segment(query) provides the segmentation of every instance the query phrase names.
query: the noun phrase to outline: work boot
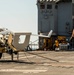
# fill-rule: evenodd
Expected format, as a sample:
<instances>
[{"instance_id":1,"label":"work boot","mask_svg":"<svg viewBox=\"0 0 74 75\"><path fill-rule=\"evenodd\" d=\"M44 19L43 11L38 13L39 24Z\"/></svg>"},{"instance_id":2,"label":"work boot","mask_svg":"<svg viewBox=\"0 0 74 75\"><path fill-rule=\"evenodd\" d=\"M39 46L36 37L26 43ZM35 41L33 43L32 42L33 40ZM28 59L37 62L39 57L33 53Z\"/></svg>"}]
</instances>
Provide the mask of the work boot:
<instances>
[{"instance_id":1,"label":"work boot","mask_svg":"<svg viewBox=\"0 0 74 75\"><path fill-rule=\"evenodd\" d=\"M0 53L0 60L2 56L2 53Z\"/></svg>"}]
</instances>

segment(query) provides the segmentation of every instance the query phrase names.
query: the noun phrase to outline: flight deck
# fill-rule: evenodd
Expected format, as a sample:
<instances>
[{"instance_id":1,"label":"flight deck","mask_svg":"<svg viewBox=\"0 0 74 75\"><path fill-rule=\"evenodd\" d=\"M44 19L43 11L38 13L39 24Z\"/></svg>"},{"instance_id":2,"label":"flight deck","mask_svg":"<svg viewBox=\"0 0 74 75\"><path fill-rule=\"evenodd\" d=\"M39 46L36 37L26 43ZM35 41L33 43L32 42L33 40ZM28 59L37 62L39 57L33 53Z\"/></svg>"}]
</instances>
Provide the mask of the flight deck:
<instances>
[{"instance_id":1,"label":"flight deck","mask_svg":"<svg viewBox=\"0 0 74 75\"><path fill-rule=\"evenodd\" d=\"M67 51L61 51L57 52L53 51L31 51L31 52L29 51L27 52L20 52L19 55L19 60L17 61L16 55L14 55L14 59L15 60L11 61L11 58L8 54L4 53L2 59L0 61L0 75L17 75L15 74L22 75L74 75L74 51L69 51L71 52Z\"/></svg>"}]
</instances>

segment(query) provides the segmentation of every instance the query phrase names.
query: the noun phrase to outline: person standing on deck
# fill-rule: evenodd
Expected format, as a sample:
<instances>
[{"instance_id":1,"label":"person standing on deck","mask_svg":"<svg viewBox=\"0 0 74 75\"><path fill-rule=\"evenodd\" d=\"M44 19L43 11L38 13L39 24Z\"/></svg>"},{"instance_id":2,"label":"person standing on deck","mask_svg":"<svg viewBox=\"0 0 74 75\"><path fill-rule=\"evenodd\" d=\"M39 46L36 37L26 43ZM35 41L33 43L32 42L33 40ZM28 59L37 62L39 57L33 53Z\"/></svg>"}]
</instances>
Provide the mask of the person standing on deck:
<instances>
[{"instance_id":1,"label":"person standing on deck","mask_svg":"<svg viewBox=\"0 0 74 75\"><path fill-rule=\"evenodd\" d=\"M73 50L74 48L74 30L73 28L72 34L70 40L70 45Z\"/></svg>"}]
</instances>

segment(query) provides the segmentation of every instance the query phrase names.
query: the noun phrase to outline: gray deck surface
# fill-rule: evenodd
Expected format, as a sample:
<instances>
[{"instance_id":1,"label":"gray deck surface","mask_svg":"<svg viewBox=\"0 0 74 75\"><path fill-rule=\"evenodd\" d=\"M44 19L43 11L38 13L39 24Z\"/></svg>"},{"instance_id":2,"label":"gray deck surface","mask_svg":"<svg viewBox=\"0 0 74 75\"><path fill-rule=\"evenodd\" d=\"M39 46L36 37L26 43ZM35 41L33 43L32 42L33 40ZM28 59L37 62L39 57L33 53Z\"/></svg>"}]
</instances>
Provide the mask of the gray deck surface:
<instances>
[{"instance_id":1,"label":"gray deck surface","mask_svg":"<svg viewBox=\"0 0 74 75\"><path fill-rule=\"evenodd\" d=\"M15 54L14 56L14 60L12 63L11 59L10 55L9 55L5 53L4 54L1 60L0 61L0 75L74 75L74 51L62 51L58 52L52 51L33 51L31 52L23 52L25 53L21 52L19 54L19 61L17 61L16 56Z\"/></svg>"}]
</instances>

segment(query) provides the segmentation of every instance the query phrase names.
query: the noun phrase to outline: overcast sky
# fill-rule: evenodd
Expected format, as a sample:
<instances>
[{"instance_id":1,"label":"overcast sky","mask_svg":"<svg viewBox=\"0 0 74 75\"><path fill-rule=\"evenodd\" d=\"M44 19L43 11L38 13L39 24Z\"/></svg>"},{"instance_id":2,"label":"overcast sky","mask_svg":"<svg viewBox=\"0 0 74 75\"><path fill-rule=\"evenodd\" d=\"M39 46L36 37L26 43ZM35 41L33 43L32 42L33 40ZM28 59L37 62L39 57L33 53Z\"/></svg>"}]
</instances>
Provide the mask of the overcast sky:
<instances>
[{"instance_id":1,"label":"overcast sky","mask_svg":"<svg viewBox=\"0 0 74 75\"><path fill-rule=\"evenodd\" d=\"M18 31L21 32L19 31L27 32L31 32L35 34L36 32L37 34L37 11L36 0L0 0L0 26L3 27L7 28L13 31Z\"/></svg>"}]
</instances>

